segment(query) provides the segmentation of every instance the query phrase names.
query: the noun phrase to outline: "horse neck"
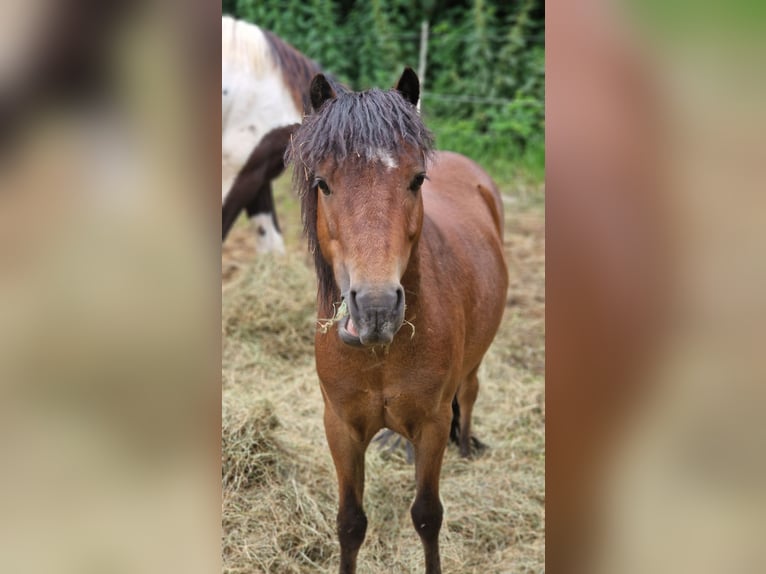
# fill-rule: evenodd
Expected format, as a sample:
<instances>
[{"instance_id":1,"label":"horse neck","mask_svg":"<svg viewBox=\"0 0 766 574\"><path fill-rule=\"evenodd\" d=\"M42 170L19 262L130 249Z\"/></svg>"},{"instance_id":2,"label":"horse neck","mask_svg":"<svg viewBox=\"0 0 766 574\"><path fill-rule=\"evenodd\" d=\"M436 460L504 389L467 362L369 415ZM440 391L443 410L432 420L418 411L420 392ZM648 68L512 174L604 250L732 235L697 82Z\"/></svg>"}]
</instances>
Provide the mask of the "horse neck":
<instances>
[{"instance_id":1,"label":"horse neck","mask_svg":"<svg viewBox=\"0 0 766 574\"><path fill-rule=\"evenodd\" d=\"M406 269L401 281L405 294L405 301L406 309L405 318L411 317L417 314L417 308L419 307L421 294L421 285L422 255L423 243L420 237L413 245L409 261Z\"/></svg>"}]
</instances>

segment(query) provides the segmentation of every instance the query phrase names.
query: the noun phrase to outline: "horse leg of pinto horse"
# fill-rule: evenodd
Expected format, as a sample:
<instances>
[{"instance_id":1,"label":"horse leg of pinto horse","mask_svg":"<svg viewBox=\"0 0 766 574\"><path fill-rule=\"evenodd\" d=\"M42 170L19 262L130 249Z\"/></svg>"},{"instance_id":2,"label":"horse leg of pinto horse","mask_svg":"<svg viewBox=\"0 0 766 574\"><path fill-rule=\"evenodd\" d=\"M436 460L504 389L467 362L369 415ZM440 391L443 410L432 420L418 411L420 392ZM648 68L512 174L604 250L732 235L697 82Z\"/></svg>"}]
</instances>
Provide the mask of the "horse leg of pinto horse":
<instances>
[{"instance_id":1,"label":"horse leg of pinto horse","mask_svg":"<svg viewBox=\"0 0 766 574\"><path fill-rule=\"evenodd\" d=\"M257 201L257 197L262 191L263 186L269 182L265 180L266 176L264 168L256 168L240 173L234 181L231 188L225 198L222 207L222 240L225 240L230 230L240 213L245 209L249 209L250 205Z\"/></svg>"},{"instance_id":2,"label":"horse leg of pinto horse","mask_svg":"<svg viewBox=\"0 0 766 574\"><path fill-rule=\"evenodd\" d=\"M243 204L237 200L236 196L230 193L227 197L222 206L222 242L225 240L230 230L240 213L244 208Z\"/></svg>"},{"instance_id":3,"label":"horse leg of pinto horse","mask_svg":"<svg viewBox=\"0 0 766 574\"><path fill-rule=\"evenodd\" d=\"M356 439L350 432L348 427L334 412L331 405L325 403L324 424L329 446L336 470L339 495L339 509L337 517L337 530L341 551L340 574L355 574L357 555L366 535L367 519L363 509L363 501L365 462L365 453L369 441Z\"/></svg>"},{"instance_id":4,"label":"horse leg of pinto horse","mask_svg":"<svg viewBox=\"0 0 766 574\"><path fill-rule=\"evenodd\" d=\"M441 566L438 539L443 517L443 508L439 496L439 482L443 458L449 437L451 410L450 404L445 404L442 415L437 420L426 422L423 426L414 446L416 471L417 493L411 509L411 518L423 545L425 556L426 574L441 574Z\"/></svg>"},{"instance_id":5,"label":"horse leg of pinto horse","mask_svg":"<svg viewBox=\"0 0 766 574\"><path fill-rule=\"evenodd\" d=\"M385 449L385 452L392 453L399 451L403 451L408 465L414 461L414 451L411 443L405 438L390 429L384 428L377 435L373 440L378 443L378 449Z\"/></svg>"},{"instance_id":6,"label":"horse leg of pinto horse","mask_svg":"<svg viewBox=\"0 0 766 574\"><path fill-rule=\"evenodd\" d=\"M271 181L267 177L262 183L256 194L246 206L248 216L256 232L256 243L258 252L276 252L281 254L285 253L284 241L278 224L274 202Z\"/></svg>"}]
</instances>

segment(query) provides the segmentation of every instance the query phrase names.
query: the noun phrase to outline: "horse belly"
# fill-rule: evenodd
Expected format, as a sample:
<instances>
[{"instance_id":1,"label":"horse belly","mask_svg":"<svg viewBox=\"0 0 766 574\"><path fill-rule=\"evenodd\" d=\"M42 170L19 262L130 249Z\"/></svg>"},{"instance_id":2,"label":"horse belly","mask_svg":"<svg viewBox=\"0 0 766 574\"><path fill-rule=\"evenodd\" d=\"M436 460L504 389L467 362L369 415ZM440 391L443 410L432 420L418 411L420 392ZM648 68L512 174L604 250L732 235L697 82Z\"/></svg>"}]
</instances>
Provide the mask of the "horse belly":
<instances>
[{"instance_id":1,"label":"horse belly","mask_svg":"<svg viewBox=\"0 0 766 574\"><path fill-rule=\"evenodd\" d=\"M276 128L302 121L302 113L296 109L290 94L277 73L257 78L252 77L242 72L231 72L223 78L222 101L222 202L229 192L234 180L255 147L266 134Z\"/></svg>"},{"instance_id":2,"label":"horse belly","mask_svg":"<svg viewBox=\"0 0 766 574\"><path fill-rule=\"evenodd\" d=\"M505 306L508 284L508 274L503 250L502 227L502 202L496 186L488 174L472 160L454 152L439 152L429 172L430 181L423 189L424 206L429 223L426 246L429 251L434 283L441 286L441 298L451 303L440 307L460 311L449 320L464 322L462 376L468 373L478 364L491 343L500 324Z\"/></svg>"},{"instance_id":3,"label":"horse belly","mask_svg":"<svg viewBox=\"0 0 766 574\"><path fill-rule=\"evenodd\" d=\"M467 303L466 324L465 357L464 366L465 374L469 373L480 361L490 346L500 326L506 305L508 285L508 277L507 270L502 254L488 259L484 268L484 275L469 303ZM494 270L489 273L487 269Z\"/></svg>"}]
</instances>

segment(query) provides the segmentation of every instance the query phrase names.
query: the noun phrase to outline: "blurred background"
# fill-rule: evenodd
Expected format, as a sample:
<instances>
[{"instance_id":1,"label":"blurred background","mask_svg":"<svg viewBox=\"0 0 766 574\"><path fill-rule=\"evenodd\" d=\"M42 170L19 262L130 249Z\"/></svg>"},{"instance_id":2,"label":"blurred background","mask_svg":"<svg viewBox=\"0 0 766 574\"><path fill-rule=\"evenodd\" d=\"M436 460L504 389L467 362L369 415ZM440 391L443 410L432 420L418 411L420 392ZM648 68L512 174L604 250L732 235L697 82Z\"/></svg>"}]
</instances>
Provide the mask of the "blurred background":
<instances>
[{"instance_id":1,"label":"blurred background","mask_svg":"<svg viewBox=\"0 0 766 574\"><path fill-rule=\"evenodd\" d=\"M220 434L219 252L218 145L220 60L218 6L200 2L184 3L119 0L37 0L0 3L0 457L3 461L0 497L0 571L9 572L209 572L219 569L220 495L219 438Z\"/></svg>"},{"instance_id":2,"label":"blurred background","mask_svg":"<svg viewBox=\"0 0 766 574\"><path fill-rule=\"evenodd\" d=\"M752 2L611 2L591 0L547 6L546 33L546 568L549 572L658 573L760 572L766 570L766 493L766 376L763 352L766 300L764 172L766 79L762 65L764 4Z\"/></svg>"}]
</instances>

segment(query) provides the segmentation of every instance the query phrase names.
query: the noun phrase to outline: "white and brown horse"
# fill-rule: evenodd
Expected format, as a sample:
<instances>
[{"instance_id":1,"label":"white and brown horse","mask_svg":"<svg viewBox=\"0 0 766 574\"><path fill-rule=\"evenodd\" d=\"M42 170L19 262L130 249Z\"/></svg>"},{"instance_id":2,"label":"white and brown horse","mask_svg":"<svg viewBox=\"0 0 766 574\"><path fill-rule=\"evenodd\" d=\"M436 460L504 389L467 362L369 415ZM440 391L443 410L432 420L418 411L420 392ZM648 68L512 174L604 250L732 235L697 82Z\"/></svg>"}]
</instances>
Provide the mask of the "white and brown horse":
<instances>
[{"instance_id":1,"label":"white and brown horse","mask_svg":"<svg viewBox=\"0 0 766 574\"><path fill-rule=\"evenodd\" d=\"M284 244L275 213L271 183L284 169L283 157L292 129L300 123L309 106L308 91L311 79L319 71L319 66L272 33L252 24L224 16L222 22L222 233L224 239L240 212L246 211L256 229L256 249L260 252L284 252Z\"/></svg>"}]
</instances>

